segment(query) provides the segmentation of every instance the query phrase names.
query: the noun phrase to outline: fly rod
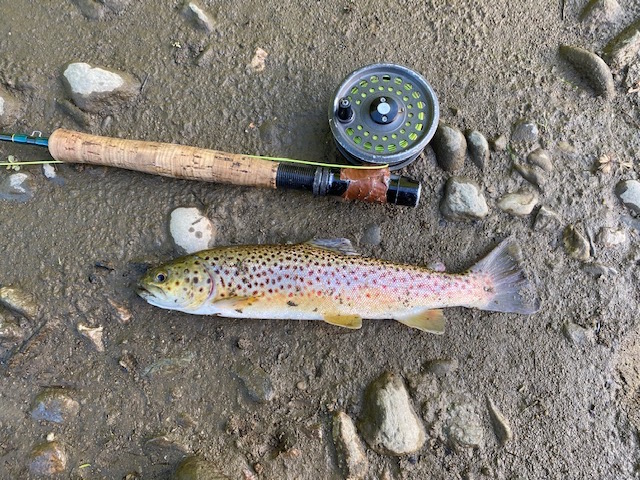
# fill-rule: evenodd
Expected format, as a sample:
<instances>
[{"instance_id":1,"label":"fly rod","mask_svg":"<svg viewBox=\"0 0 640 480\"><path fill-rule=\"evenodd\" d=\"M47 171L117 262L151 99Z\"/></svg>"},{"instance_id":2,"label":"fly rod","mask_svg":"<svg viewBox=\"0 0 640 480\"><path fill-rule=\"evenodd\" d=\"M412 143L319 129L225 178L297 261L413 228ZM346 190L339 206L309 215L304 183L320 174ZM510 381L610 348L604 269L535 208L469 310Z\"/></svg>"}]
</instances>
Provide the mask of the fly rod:
<instances>
[{"instance_id":1,"label":"fly rod","mask_svg":"<svg viewBox=\"0 0 640 480\"><path fill-rule=\"evenodd\" d=\"M175 178L278 189L291 189L307 191L317 196L338 196L346 199L409 206L416 206L420 198L421 184L408 178L391 174L387 166L360 167L320 166L312 164L294 164L262 157L224 152L183 145L105 137L64 129L57 129L48 137L19 134L0 134L0 141L46 147L57 162L109 166Z\"/></svg>"}]
</instances>

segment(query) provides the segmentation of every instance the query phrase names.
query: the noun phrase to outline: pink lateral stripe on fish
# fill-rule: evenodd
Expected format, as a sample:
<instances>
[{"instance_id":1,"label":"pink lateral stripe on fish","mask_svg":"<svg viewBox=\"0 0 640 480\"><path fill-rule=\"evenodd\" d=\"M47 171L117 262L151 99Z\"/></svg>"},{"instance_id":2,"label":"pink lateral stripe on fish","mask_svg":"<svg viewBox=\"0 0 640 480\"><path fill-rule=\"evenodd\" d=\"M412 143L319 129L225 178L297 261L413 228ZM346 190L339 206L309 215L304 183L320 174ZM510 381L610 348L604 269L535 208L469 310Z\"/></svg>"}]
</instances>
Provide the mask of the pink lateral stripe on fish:
<instances>
[{"instance_id":1,"label":"pink lateral stripe on fish","mask_svg":"<svg viewBox=\"0 0 640 480\"><path fill-rule=\"evenodd\" d=\"M418 266L397 264L388 261L358 256L347 239L315 240L303 244L230 246L210 249L182 257L148 271L139 281L137 293L150 304L163 308L194 314L241 318L319 320L353 329L361 327L362 319L394 319L408 326L433 333L443 333L445 323L442 308L459 306L484 310L528 314L535 313L539 308L539 301L521 266L522 259L521 250L513 239L508 238L466 272L452 274Z\"/></svg>"}]
</instances>

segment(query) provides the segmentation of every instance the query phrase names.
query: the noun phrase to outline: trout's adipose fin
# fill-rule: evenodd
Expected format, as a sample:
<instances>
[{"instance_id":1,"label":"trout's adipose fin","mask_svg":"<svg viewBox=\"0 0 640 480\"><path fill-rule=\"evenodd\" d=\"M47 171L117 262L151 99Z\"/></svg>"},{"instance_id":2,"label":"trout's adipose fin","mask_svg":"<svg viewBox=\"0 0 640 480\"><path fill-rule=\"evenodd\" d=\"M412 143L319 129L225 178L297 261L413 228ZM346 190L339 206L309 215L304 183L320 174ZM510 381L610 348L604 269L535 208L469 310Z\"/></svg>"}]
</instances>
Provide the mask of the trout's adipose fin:
<instances>
[{"instance_id":1,"label":"trout's adipose fin","mask_svg":"<svg viewBox=\"0 0 640 480\"><path fill-rule=\"evenodd\" d=\"M436 334L443 334L445 326L445 317L442 309L431 309L408 315L395 317L394 319L407 326L423 331Z\"/></svg>"},{"instance_id":2,"label":"trout's adipose fin","mask_svg":"<svg viewBox=\"0 0 640 480\"><path fill-rule=\"evenodd\" d=\"M521 249L513 238L507 238L469 270L473 274L484 276L492 284L493 296L486 305L477 307L483 310L512 313L529 314L537 312L540 308L540 301L531 283L526 276L521 264L523 259Z\"/></svg>"},{"instance_id":3,"label":"trout's adipose fin","mask_svg":"<svg viewBox=\"0 0 640 480\"><path fill-rule=\"evenodd\" d=\"M362 325L362 318L357 315L344 315L336 314L332 315L330 314L323 317L323 318L326 323L351 329L360 329Z\"/></svg>"}]
</instances>

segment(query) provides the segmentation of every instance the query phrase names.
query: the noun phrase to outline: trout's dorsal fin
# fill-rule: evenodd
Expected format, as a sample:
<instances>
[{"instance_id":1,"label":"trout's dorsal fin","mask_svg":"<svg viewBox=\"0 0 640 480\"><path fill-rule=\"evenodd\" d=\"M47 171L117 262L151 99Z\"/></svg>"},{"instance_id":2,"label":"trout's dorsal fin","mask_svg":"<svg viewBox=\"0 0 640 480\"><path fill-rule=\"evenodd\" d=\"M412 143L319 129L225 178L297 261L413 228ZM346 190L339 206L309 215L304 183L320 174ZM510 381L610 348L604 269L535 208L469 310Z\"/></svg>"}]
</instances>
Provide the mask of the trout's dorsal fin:
<instances>
[{"instance_id":1,"label":"trout's dorsal fin","mask_svg":"<svg viewBox=\"0 0 640 480\"><path fill-rule=\"evenodd\" d=\"M349 240L345 238L337 238L333 239L313 239L306 242L305 243L312 246L328 250L345 255L349 255L354 256L360 255L360 253L356 251Z\"/></svg>"},{"instance_id":2,"label":"trout's dorsal fin","mask_svg":"<svg viewBox=\"0 0 640 480\"><path fill-rule=\"evenodd\" d=\"M408 315L395 317L395 320L408 326L423 331L436 334L444 334L445 318L443 311L440 309L432 309L430 310L426 310Z\"/></svg>"},{"instance_id":3,"label":"trout's dorsal fin","mask_svg":"<svg viewBox=\"0 0 640 480\"><path fill-rule=\"evenodd\" d=\"M323 317L324 321L329 324L343 327L351 329L357 329L361 328L362 324L362 318L357 315L348 315L332 314L328 314Z\"/></svg>"}]
</instances>

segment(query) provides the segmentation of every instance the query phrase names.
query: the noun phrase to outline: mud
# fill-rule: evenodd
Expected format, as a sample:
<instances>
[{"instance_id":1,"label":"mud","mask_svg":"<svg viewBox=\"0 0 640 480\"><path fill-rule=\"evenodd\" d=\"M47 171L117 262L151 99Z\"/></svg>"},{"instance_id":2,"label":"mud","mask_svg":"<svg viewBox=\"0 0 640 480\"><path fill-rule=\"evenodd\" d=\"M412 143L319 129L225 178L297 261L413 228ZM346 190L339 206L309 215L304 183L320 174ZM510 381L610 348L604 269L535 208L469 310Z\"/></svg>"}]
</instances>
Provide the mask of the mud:
<instances>
[{"instance_id":1,"label":"mud","mask_svg":"<svg viewBox=\"0 0 640 480\"><path fill-rule=\"evenodd\" d=\"M423 196L417 209L371 205L290 192L206 184L100 167L56 166L59 182L48 181L39 167L22 167L33 176L35 196L24 204L0 200L0 284L16 286L36 297L41 318L28 319L4 309L0 312L24 332L22 341L3 343L0 385L0 478L28 478L31 449L54 438L67 454L63 478L170 478L184 456L198 452L234 479L254 471L258 478L342 479L331 437L332 412L340 410L358 418L366 386L386 369L405 377L418 416L437 411L434 399L463 397L474 403L484 425L484 446L453 449L427 424L427 444L416 454L398 459L367 450L370 479L471 478L635 478L638 461L638 306L640 275L637 223L615 197L614 187L620 179L638 178L640 97L626 92L617 74L614 99L595 98L587 83L557 56L560 43L600 52L610 39L640 15L638 2L619 1L625 12L617 22L592 30L578 21L582 2L475 1L445 2L358 0L236 2L201 0L213 20L213 30L206 34L182 16L180 1L129 2L119 14L105 9L96 21L85 17L73 1L0 0L0 82L24 107L14 132L51 131L60 127L125 138L179 143L233 152L321 160L336 158L325 111L335 87L355 68L374 62L396 62L417 70L427 78L439 96L442 120L462 130L476 129L490 139L509 134L516 123L525 118L538 124L541 146L552 153L554 170L548 174L539 202L562 216L559 227L534 232L532 216L513 217L497 209L497 198L528 184L511 169L513 155L522 161L532 148L514 145L492 154L482 172L468 159L461 173L484 187L491 213L474 223L445 221L437 209L448 175L438 167L431 148L401 172L423 182ZM543 301L541 312L529 317L451 308L444 336L427 335L391 321L365 321L362 329L353 333L319 322L236 320L199 317L156 309L137 298L132 287L147 263L159 263L177 255L167 228L170 211L179 206L198 206L217 224L217 244L274 243L340 236L357 242L372 224L380 227L381 243L360 245L362 253L408 264L442 261L450 271L464 269L508 234L519 240ZM64 66L76 60L131 73L143 83L135 102L106 117L98 114L69 115L61 76ZM593 246L596 260L619 273L597 277L567 255L562 244L562 229L577 222L594 236L602 227L624 228L629 240L616 247ZM39 393L52 387L64 388L80 404L79 413L60 425L32 419L30 412ZM235 372L249 363L268 375L274 394L270 401L254 402ZM490 397L510 425L513 437L502 447L492 430L486 399ZM33 161L47 157L41 149L1 144L0 156ZM458 367L440 379L425 369L434 360L452 360ZM104 352L78 331L78 325L103 329ZM569 322L590 332L577 343L562 333ZM264 71L255 72L249 65L258 47L267 51ZM603 153L614 159L607 174L592 167ZM0 181L13 172L2 170Z\"/></svg>"}]
</instances>

